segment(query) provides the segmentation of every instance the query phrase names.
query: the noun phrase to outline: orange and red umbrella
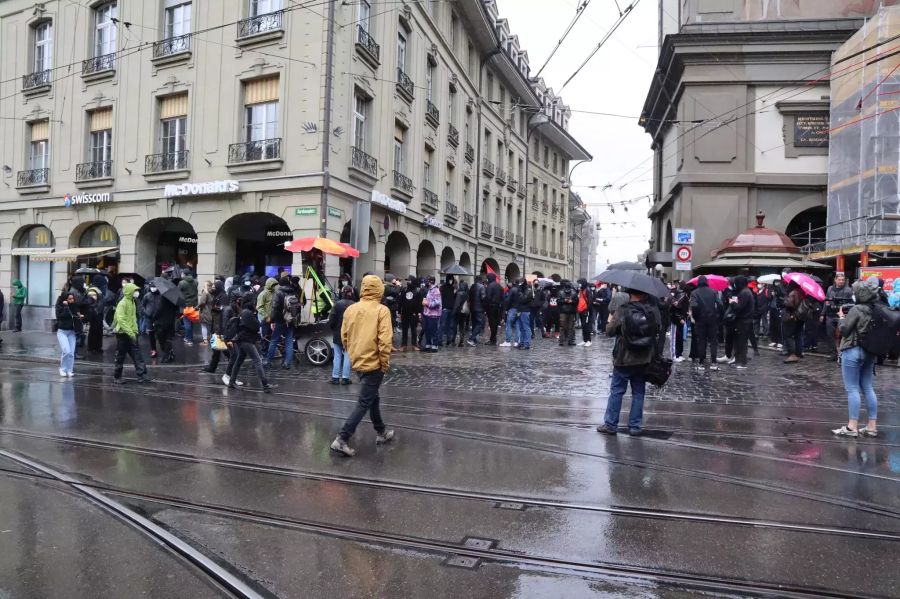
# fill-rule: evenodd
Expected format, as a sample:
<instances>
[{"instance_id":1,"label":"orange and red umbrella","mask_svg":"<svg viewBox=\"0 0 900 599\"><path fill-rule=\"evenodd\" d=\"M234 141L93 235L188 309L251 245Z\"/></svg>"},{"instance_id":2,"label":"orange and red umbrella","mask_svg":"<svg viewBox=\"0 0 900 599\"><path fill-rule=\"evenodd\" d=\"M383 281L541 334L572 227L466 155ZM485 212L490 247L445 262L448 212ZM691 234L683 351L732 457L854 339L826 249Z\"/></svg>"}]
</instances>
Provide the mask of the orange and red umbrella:
<instances>
[{"instance_id":1,"label":"orange and red umbrella","mask_svg":"<svg viewBox=\"0 0 900 599\"><path fill-rule=\"evenodd\" d=\"M337 256L343 258L356 258L360 256L360 252L349 245L345 243L325 238L317 237L299 238L285 244L285 249L294 253L301 252L307 252L313 249L317 249L326 254Z\"/></svg>"}]
</instances>

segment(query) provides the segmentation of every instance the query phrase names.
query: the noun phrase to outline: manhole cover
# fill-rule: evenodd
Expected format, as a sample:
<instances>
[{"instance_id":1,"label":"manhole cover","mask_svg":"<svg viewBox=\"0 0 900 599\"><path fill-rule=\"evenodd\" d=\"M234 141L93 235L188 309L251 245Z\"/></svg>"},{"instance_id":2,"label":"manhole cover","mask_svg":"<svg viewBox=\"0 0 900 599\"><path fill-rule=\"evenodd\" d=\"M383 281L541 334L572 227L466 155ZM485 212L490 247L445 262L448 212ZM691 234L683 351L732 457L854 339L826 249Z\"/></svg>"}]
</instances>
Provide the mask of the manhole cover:
<instances>
[{"instance_id":1,"label":"manhole cover","mask_svg":"<svg viewBox=\"0 0 900 599\"><path fill-rule=\"evenodd\" d=\"M481 561L477 558L464 556L452 556L446 560L445 559L444 565L451 567L467 569L476 569Z\"/></svg>"},{"instance_id":2,"label":"manhole cover","mask_svg":"<svg viewBox=\"0 0 900 599\"><path fill-rule=\"evenodd\" d=\"M497 542L496 540L471 537L466 537L463 541L463 545L468 548L482 550L488 550L493 548Z\"/></svg>"}]
</instances>

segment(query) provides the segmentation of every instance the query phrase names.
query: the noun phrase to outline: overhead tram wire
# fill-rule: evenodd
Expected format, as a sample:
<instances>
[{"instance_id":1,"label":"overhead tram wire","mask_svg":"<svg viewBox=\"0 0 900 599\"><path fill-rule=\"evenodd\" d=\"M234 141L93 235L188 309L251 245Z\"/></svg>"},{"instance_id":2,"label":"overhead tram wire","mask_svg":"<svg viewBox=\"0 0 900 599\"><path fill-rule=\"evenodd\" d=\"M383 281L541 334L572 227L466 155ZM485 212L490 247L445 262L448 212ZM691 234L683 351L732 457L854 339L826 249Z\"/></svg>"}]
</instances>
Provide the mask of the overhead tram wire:
<instances>
[{"instance_id":1,"label":"overhead tram wire","mask_svg":"<svg viewBox=\"0 0 900 599\"><path fill-rule=\"evenodd\" d=\"M539 78L541 74L555 54L561 46L578 21L585 12L591 1L592 0L585 0L576 7L576 14L551 52L543 64L534 76L535 79Z\"/></svg>"}]
</instances>

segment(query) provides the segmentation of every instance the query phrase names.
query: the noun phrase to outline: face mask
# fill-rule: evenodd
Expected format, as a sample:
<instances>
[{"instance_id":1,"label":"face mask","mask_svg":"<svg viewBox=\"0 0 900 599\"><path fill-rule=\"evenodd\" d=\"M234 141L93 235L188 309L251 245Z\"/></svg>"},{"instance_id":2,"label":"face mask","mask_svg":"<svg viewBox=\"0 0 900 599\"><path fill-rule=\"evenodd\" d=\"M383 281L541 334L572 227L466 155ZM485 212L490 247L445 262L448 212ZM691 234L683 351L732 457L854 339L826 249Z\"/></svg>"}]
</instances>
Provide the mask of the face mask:
<instances>
[{"instance_id":1,"label":"face mask","mask_svg":"<svg viewBox=\"0 0 900 599\"><path fill-rule=\"evenodd\" d=\"M140 295L140 292L136 290L136 291L133 292L133 298L138 299Z\"/></svg>"}]
</instances>

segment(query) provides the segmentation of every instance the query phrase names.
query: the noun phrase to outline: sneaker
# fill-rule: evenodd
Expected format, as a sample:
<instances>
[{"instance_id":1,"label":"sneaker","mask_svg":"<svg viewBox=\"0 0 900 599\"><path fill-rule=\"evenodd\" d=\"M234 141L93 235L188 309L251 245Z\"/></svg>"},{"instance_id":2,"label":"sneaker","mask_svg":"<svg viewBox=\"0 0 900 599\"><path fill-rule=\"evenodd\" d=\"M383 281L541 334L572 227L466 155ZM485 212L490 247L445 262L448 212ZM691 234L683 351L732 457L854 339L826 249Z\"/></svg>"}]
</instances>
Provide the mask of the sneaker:
<instances>
[{"instance_id":1,"label":"sneaker","mask_svg":"<svg viewBox=\"0 0 900 599\"><path fill-rule=\"evenodd\" d=\"M719 367L713 364L714 365L710 365L709 370L712 371L719 371L720 369Z\"/></svg>"},{"instance_id":2,"label":"sneaker","mask_svg":"<svg viewBox=\"0 0 900 599\"><path fill-rule=\"evenodd\" d=\"M584 347L590 347L592 346L592 342L590 341L589 341L584 344Z\"/></svg>"},{"instance_id":3,"label":"sneaker","mask_svg":"<svg viewBox=\"0 0 900 599\"><path fill-rule=\"evenodd\" d=\"M340 384L343 385L351 385L352 383L353 382L349 379L348 379L345 378L340 380Z\"/></svg>"},{"instance_id":4,"label":"sneaker","mask_svg":"<svg viewBox=\"0 0 900 599\"><path fill-rule=\"evenodd\" d=\"M731 359L726 356L721 357L717 358L716 362L719 363L728 363L730 360Z\"/></svg>"},{"instance_id":5,"label":"sneaker","mask_svg":"<svg viewBox=\"0 0 900 599\"><path fill-rule=\"evenodd\" d=\"M704 372L705 371L705 367L702 365L699 365L695 366L695 369L700 372Z\"/></svg>"},{"instance_id":6,"label":"sneaker","mask_svg":"<svg viewBox=\"0 0 900 599\"><path fill-rule=\"evenodd\" d=\"M746 370L748 367L745 365L737 365L734 367L738 370Z\"/></svg>"},{"instance_id":7,"label":"sneaker","mask_svg":"<svg viewBox=\"0 0 900 599\"><path fill-rule=\"evenodd\" d=\"M67 374L67 377L71 378L74 377L74 372L70 371L69 371L65 374Z\"/></svg>"},{"instance_id":8,"label":"sneaker","mask_svg":"<svg viewBox=\"0 0 900 599\"><path fill-rule=\"evenodd\" d=\"M870 429L866 426L862 426L858 431L859 435L865 437L878 437L878 432L874 429Z\"/></svg>"},{"instance_id":9,"label":"sneaker","mask_svg":"<svg viewBox=\"0 0 900 599\"><path fill-rule=\"evenodd\" d=\"M838 429L834 429L830 432L838 436L843 436L847 437L856 438L859 436L859 432L855 430L850 429L845 425Z\"/></svg>"},{"instance_id":10,"label":"sneaker","mask_svg":"<svg viewBox=\"0 0 900 599\"><path fill-rule=\"evenodd\" d=\"M638 428L629 428L628 431L628 435L634 437L638 437L642 435L642 430Z\"/></svg>"},{"instance_id":11,"label":"sneaker","mask_svg":"<svg viewBox=\"0 0 900 599\"><path fill-rule=\"evenodd\" d=\"M773 342L768 344L768 347L773 347L771 348L777 347L778 344Z\"/></svg>"},{"instance_id":12,"label":"sneaker","mask_svg":"<svg viewBox=\"0 0 900 599\"><path fill-rule=\"evenodd\" d=\"M507 342L504 342L500 344L499 347L510 347L512 346L511 343Z\"/></svg>"},{"instance_id":13,"label":"sneaker","mask_svg":"<svg viewBox=\"0 0 900 599\"><path fill-rule=\"evenodd\" d=\"M466 343L467 345L471 347L475 347L476 345L476 343L470 340L469 339Z\"/></svg>"},{"instance_id":14,"label":"sneaker","mask_svg":"<svg viewBox=\"0 0 900 599\"><path fill-rule=\"evenodd\" d=\"M193 342L189 341L185 341L185 346L188 347L193 347Z\"/></svg>"},{"instance_id":15,"label":"sneaker","mask_svg":"<svg viewBox=\"0 0 900 599\"><path fill-rule=\"evenodd\" d=\"M608 435L613 436L617 435L617 431L615 428L609 427L605 424L600 425L596 427L596 431L600 433Z\"/></svg>"},{"instance_id":16,"label":"sneaker","mask_svg":"<svg viewBox=\"0 0 900 599\"><path fill-rule=\"evenodd\" d=\"M780 343L776 345L777 349L783 349L783 344L780 344Z\"/></svg>"},{"instance_id":17,"label":"sneaker","mask_svg":"<svg viewBox=\"0 0 900 599\"><path fill-rule=\"evenodd\" d=\"M67 371L61 368L59 370L59 375L62 377L66 377L67 375Z\"/></svg>"},{"instance_id":18,"label":"sneaker","mask_svg":"<svg viewBox=\"0 0 900 599\"><path fill-rule=\"evenodd\" d=\"M271 385L267 385L263 387L263 392L267 394L271 394L273 391L273 386Z\"/></svg>"},{"instance_id":19,"label":"sneaker","mask_svg":"<svg viewBox=\"0 0 900 599\"><path fill-rule=\"evenodd\" d=\"M732 357L728 362L729 365L734 365L736 362L736 358Z\"/></svg>"},{"instance_id":20,"label":"sneaker","mask_svg":"<svg viewBox=\"0 0 900 599\"><path fill-rule=\"evenodd\" d=\"M521 345L517 342L514 342L513 345L513 347L517 348Z\"/></svg>"},{"instance_id":21,"label":"sneaker","mask_svg":"<svg viewBox=\"0 0 900 599\"><path fill-rule=\"evenodd\" d=\"M333 378L335 377L331 378L330 384L335 385L339 385L340 383L340 379L338 378Z\"/></svg>"},{"instance_id":22,"label":"sneaker","mask_svg":"<svg viewBox=\"0 0 900 599\"><path fill-rule=\"evenodd\" d=\"M681 363L685 361L685 358L683 357L676 357L673 361L676 363Z\"/></svg>"},{"instance_id":23,"label":"sneaker","mask_svg":"<svg viewBox=\"0 0 900 599\"><path fill-rule=\"evenodd\" d=\"M224 374L221 379L224 385L229 386L230 386L230 377L228 374Z\"/></svg>"},{"instance_id":24,"label":"sneaker","mask_svg":"<svg viewBox=\"0 0 900 599\"><path fill-rule=\"evenodd\" d=\"M347 442L343 440L338 436L332 443L330 447L331 450L343 455L347 457L352 457L356 454L355 450L350 447Z\"/></svg>"},{"instance_id":25,"label":"sneaker","mask_svg":"<svg viewBox=\"0 0 900 599\"><path fill-rule=\"evenodd\" d=\"M395 434L392 429L387 429L384 433L376 435L376 445L382 445L388 443L394 439Z\"/></svg>"},{"instance_id":26,"label":"sneaker","mask_svg":"<svg viewBox=\"0 0 900 599\"><path fill-rule=\"evenodd\" d=\"M114 378L114 384L120 385L124 385L125 383L125 381L123 379L119 378Z\"/></svg>"},{"instance_id":27,"label":"sneaker","mask_svg":"<svg viewBox=\"0 0 900 599\"><path fill-rule=\"evenodd\" d=\"M584 341L580 341L575 345L580 346L584 346L585 344L585 342Z\"/></svg>"}]
</instances>

